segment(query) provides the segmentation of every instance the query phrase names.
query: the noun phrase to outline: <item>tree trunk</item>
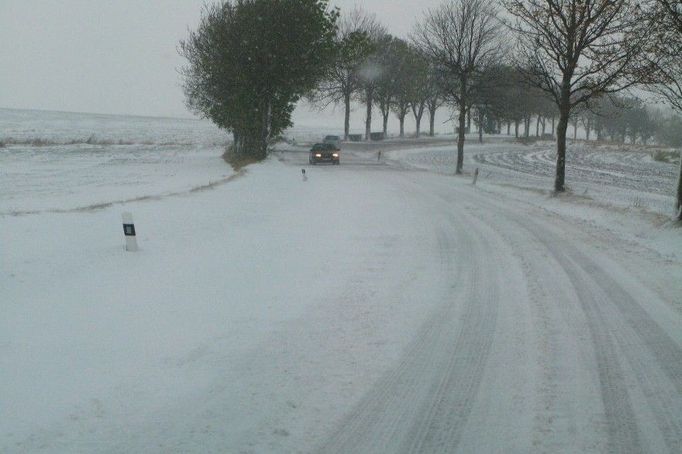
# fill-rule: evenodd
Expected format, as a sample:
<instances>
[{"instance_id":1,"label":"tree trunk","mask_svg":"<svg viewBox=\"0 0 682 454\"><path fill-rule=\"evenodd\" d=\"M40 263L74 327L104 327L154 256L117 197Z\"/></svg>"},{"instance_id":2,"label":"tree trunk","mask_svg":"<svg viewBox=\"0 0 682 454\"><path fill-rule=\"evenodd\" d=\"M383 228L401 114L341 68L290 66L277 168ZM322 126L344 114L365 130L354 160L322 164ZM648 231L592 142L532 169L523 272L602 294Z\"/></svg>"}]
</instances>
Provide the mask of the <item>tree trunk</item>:
<instances>
[{"instance_id":1,"label":"tree trunk","mask_svg":"<svg viewBox=\"0 0 682 454\"><path fill-rule=\"evenodd\" d=\"M484 116L479 110L478 115L478 122L479 124L478 129L479 143L483 144L483 126Z\"/></svg>"},{"instance_id":2,"label":"tree trunk","mask_svg":"<svg viewBox=\"0 0 682 454\"><path fill-rule=\"evenodd\" d=\"M235 132L234 135L235 141L233 150L236 155L247 156L260 160L265 159L267 152L267 143L263 135L263 131L257 131L252 128L252 129L242 132Z\"/></svg>"},{"instance_id":3,"label":"tree trunk","mask_svg":"<svg viewBox=\"0 0 682 454\"><path fill-rule=\"evenodd\" d=\"M461 174L463 169L463 155L465 139L466 117L466 109L464 103L462 102L459 109L459 128L458 132L457 155L456 174Z\"/></svg>"},{"instance_id":4,"label":"tree trunk","mask_svg":"<svg viewBox=\"0 0 682 454\"><path fill-rule=\"evenodd\" d=\"M538 116L536 122L536 138L539 137L540 124L541 118L538 114Z\"/></svg>"},{"instance_id":5,"label":"tree trunk","mask_svg":"<svg viewBox=\"0 0 682 454\"><path fill-rule=\"evenodd\" d=\"M470 108L466 110L467 114L467 118L466 131L471 131L471 125L472 121L471 116L471 110Z\"/></svg>"},{"instance_id":6,"label":"tree trunk","mask_svg":"<svg viewBox=\"0 0 682 454\"><path fill-rule=\"evenodd\" d=\"M265 98L260 106L261 116L260 134L254 137L255 141L251 154L257 159L264 159L267 155L267 148L271 135L272 111L272 104L269 98Z\"/></svg>"},{"instance_id":7,"label":"tree trunk","mask_svg":"<svg viewBox=\"0 0 682 454\"><path fill-rule=\"evenodd\" d=\"M675 219L682 222L682 148L680 151L680 171L677 177L677 202L675 206L676 215Z\"/></svg>"},{"instance_id":8,"label":"tree trunk","mask_svg":"<svg viewBox=\"0 0 682 454\"><path fill-rule=\"evenodd\" d=\"M372 110L373 96L373 90L367 88L366 93L366 120L365 141L369 141L371 137Z\"/></svg>"},{"instance_id":9,"label":"tree trunk","mask_svg":"<svg viewBox=\"0 0 682 454\"><path fill-rule=\"evenodd\" d=\"M387 112L382 112L382 121L383 131L384 137L387 137L387 129L388 119L390 115L390 111L385 111Z\"/></svg>"},{"instance_id":10,"label":"tree trunk","mask_svg":"<svg viewBox=\"0 0 682 454\"><path fill-rule=\"evenodd\" d=\"M577 120L574 124L574 130L573 139L576 140L577 140L577 129L578 125Z\"/></svg>"},{"instance_id":11,"label":"tree trunk","mask_svg":"<svg viewBox=\"0 0 682 454\"><path fill-rule=\"evenodd\" d=\"M552 116L551 131L553 138L555 134L555 118L553 115L553 118Z\"/></svg>"},{"instance_id":12,"label":"tree trunk","mask_svg":"<svg viewBox=\"0 0 682 454\"><path fill-rule=\"evenodd\" d=\"M519 139L519 122L517 119L515 122L515 138Z\"/></svg>"},{"instance_id":13,"label":"tree trunk","mask_svg":"<svg viewBox=\"0 0 682 454\"><path fill-rule=\"evenodd\" d=\"M425 101L420 103L420 104L416 106L412 106L412 112L414 116L415 120L415 126L416 128L415 133L415 137L418 138L420 137L420 125L426 105Z\"/></svg>"},{"instance_id":14,"label":"tree trunk","mask_svg":"<svg viewBox=\"0 0 682 454\"><path fill-rule=\"evenodd\" d=\"M470 106L468 109L468 102L467 95L468 81L466 76L462 76L459 81L460 85L459 112L459 125L457 149L457 153L456 174L462 174L463 168L465 135L467 116L468 113L469 125L470 128L471 116Z\"/></svg>"},{"instance_id":15,"label":"tree trunk","mask_svg":"<svg viewBox=\"0 0 682 454\"><path fill-rule=\"evenodd\" d=\"M591 117L588 117L588 119L586 127L586 140L588 141L590 140L592 125L592 121Z\"/></svg>"},{"instance_id":16,"label":"tree trunk","mask_svg":"<svg viewBox=\"0 0 682 454\"><path fill-rule=\"evenodd\" d=\"M560 115L557 130L557 159L555 185L555 192L565 192L565 172L566 150L566 138L570 114L570 109L569 102L567 99L564 106L560 106Z\"/></svg>"},{"instance_id":17,"label":"tree trunk","mask_svg":"<svg viewBox=\"0 0 682 454\"><path fill-rule=\"evenodd\" d=\"M404 126L405 114L403 114L399 116L400 132L400 138L404 138Z\"/></svg>"},{"instance_id":18,"label":"tree trunk","mask_svg":"<svg viewBox=\"0 0 682 454\"><path fill-rule=\"evenodd\" d=\"M542 122L542 136L544 137L546 133L546 119L547 118L543 117Z\"/></svg>"},{"instance_id":19,"label":"tree trunk","mask_svg":"<svg viewBox=\"0 0 682 454\"><path fill-rule=\"evenodd\" d=\"M508 121L507 124L507 135L510 135L510 132L511 122Z\"/></svg>"},{"instance_id":20,"label":"tree trunk","mask_svg":"<svg viewBox=\"0 0 682 454\"><path fill-rule=\"evenodd\" d=\"M435 115L436 109L429 109L429 136L433 137L435 134Z\"/></svg>"},{"instance_id":21,"label":"tree trunk","mask_svg":"<svg viewBox=\"0 0 682 454\"><path fill-rule=\"evenodd\" d=\"M350 107L351 98L351 94L348 92L344 94L345 117L344 118L344 141L347 141L349 136L350 122L350 113L351 105Z\"/></svg>"}]
</instances>

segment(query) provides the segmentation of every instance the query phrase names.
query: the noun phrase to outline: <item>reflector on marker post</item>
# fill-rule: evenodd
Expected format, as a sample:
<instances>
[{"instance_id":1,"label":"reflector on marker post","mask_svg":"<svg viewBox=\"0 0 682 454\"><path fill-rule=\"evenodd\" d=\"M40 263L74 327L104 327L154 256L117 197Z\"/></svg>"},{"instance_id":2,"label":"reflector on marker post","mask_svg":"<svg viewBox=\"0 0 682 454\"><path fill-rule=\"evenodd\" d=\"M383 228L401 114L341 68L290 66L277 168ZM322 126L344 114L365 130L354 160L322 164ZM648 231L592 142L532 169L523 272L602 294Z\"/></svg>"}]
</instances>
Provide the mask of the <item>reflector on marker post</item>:
<instances>
[{"instance_id":1,"label":"reflector on marker post","mask_svg":"<svg viewBox=\"0 0 682 454\"><path fill-rule=\"evenodd\" d=\"M126 241L126 250L129 251L133 251L133 252L138 250L136 239L136 235L135 228L133 221L132 214L128 212L122 213L123 228Z\"/></svg>"}]
</instances>

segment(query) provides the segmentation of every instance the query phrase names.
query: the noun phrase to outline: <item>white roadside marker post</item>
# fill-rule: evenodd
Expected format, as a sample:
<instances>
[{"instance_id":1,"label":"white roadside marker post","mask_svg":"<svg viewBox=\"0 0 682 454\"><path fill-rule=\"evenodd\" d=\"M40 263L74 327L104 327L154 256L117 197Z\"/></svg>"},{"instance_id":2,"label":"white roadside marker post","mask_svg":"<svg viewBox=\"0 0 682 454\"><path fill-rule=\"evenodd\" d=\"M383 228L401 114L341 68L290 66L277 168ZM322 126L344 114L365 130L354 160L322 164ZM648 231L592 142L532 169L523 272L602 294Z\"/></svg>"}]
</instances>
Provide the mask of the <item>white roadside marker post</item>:
<instances>
[{"instance_id":1,"label":"white roadside marker post","mask_svg":"<svg viewBox=\"0 0 682 454\"><path fill-rule=\"evenodd\" d=\"M303 181L307 181L307 177L305 169L301 169L302 173L302 179Z\"/></svg>"},{"instance_id":2,"label":"white roadside marker post","mask_svg":"<svg viewBox=\"0 0 682 454\"><path fill-rule=\"evenodd\" d=\"M132 214L128 212L122 213L123 228L126 241L126 251L134 252L138 250L135 228L133 221Z\"/></svg>"}]
</instances>

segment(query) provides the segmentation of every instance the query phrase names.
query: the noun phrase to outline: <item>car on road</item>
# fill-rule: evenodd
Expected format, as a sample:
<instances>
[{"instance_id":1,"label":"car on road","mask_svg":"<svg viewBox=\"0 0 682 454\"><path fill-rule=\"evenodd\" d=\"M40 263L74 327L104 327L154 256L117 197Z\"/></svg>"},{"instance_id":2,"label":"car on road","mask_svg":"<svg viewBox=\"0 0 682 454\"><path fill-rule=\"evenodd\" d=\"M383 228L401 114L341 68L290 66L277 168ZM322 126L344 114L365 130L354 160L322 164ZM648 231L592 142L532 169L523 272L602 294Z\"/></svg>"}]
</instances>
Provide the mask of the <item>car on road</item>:
<instances>
[{"instance_id":1,"label":"car on road","mask_svg":"<svg viewBox=\"0 0 682 454\"><path fill-rule=\"evenodd\" d=\"M329 162L336 165L340 164L340 150L337 145L329 143L316 143L311 149L309 155L309 163L314 165L323 162Z\"/></svg>"}]
</instances>

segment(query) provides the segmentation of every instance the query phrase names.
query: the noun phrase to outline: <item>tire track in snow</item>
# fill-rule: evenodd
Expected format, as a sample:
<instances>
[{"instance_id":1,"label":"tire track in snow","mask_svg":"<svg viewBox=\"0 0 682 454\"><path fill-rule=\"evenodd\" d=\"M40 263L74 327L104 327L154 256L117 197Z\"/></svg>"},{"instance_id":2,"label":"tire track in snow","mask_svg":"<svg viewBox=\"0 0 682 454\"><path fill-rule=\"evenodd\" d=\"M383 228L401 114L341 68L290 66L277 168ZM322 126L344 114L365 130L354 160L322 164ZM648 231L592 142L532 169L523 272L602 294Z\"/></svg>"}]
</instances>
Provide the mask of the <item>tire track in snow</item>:
<instances>
[{"instance_id":1,"label":"tire track in snow","mask_svg":"<svg viewBox=\"0 0 682 454\"><path fill-rule=\"evenodd\" d=\"M585 255L569 246L568 253L560 259L574 282L594 337L608 339L595 342L598 363L603 366L599 371L603 399L609 422L609 430L612 447L619 452L644 452L636 435L640 432L629 398L628 387L623 376L623 366L614 359L621 355L632 365L639 384L644 390L649 405L662 433L665 442L670 452L679 452L682 448L682 420L679 413L675 416L668 399L657 392L663 375L668 379L679 395L682 395L682 351L661 327L655 323L634 299L613 279ZM656 386L648 380L648 374L659 377ZM558 258L559 254L554 243L552 254ZM658 361L650 361L645 358L653 356ZM656 368L664 373L659 374Z\"/></svg>"},{"instance_id":2,"label":"tire track in snow","mask_svg":"<svg viewBox=\"0 0 682 454\"><path fill-rule=\"evenodd\" d=\"M610 451L624 453L635 453L642 452L637 422L628 391L628 386L624 374L613 335L605 327L609 325L609 320L605 317L601 309L602 304L607 304L605 296L599 290L579 266L575 264L543 238L537 237L558 261L571 282L582 309L585 313L598 368L598 373L600 388L608 429Z\"/></svg>"},{"instance_id":3,"label":"tire track in snow","mask_svg":"<svg viewBox=\"0 0 682 454\"><path fill-rule=\"evenodd\" d=\"M525 225L562 265L573 283L588 321L595 344L597 358L603 399L608 420L611 445L618 452L643 452L642 446L637 436L639 429L629 398L628 387L624 377L623 366L615 357L622 356L633 366L637 380L642 388L670 452L679 452L682 448L682 414L679 407L676 414L668 397L675 394L661 393L661 379L669 381L678 396L677 403L681 405L682 385L682 350L675 342L646 312L635 299L602 268L573 246L560 242L558 238L546 232L542 234L528 221L522 221ZM651 379L654 375L659 377L655 385ZM560 251L557 244L562 244Z\"/></svg>"},{"instance_id":4,"label":"tire track in snow","mask_svg":"<svg viewBox=\"0 0 682 454\"><path fill-rule=\"evenodd\" d=\"M376 384L351 413L346 416L338 429L321 448L318 452L451 452L455 450L476 398L494 337L497 312L499 283L493 262L494 252L491 245L480 237L477 231L450 216L447 221L448 232L441 231L438 236L444 277L451 282L458 276L454 300L445 301L441 307L421 329L399 365ZM457 273L453 262L453 254L457 254Z\"/></svg>"},{"instance_id":5,"label":"tire track in snow","mask_svg":"<svg viewBox=\"0 0 682 454\"><path fill-rule=\"evenodd\" d=\"M649 153L626 151L610 152L586 146L572 145L568 151L567 170L568 182L575 181L639 191L650 194L669 195L670 189L676 178L676 169L674 165L664 164L648 159ZM471 157L473 161L480 164L529 175L554 177L555 153L553 149L532 148L518 150L486 152L478 152Z\"/></svg>"},{"instance_id":6,"label":"tire track in snow","mask_svg":"<svg viewBox=\"0 0 682 454\"><path fill-rule=\"evenodd\" d=\"M605 270L579 250L537 223L509 212L508 208L486 201L481 202L496 213L500 213L529 233L559 264L572 285L588 326L597 363L600 389L609 434L609 452L644 452L639 422L631 400L630 383L626 371L629 364L646 400L666 446L670 452L679 452L682 448L682 405L682 385L682 349L646 312L636 300ZM552 282L546 282L550 292Z\"/></svg>"},{"instance_id":7,"label":"tire track in snow","mask_svg":"<svg viewBox=\"0 0 682 454\"><path fill-rule=\"evenodd\" d=\"M496 267L492 262L495 253L489 243L482 242L476 237L477 248L476 252L479 262L473 272L468 276L466 306L460 322L461 327L454 344L455 350L452 354L448 369L435 393L431 393L431 400L424 403L418 423L409 433L408 437L412 442L407 452L451 452L455 450L478 393L486 364L486 360L490 352L495 333L497 310L499 302L498 290L500 285Z\"/></svg>"},{"instance_id":8,"label":"tire track in snow","mask_svg":"<svg viewBox=\"0 0 682 454\"><path fill-rule=\"evenodd\" d=\"M417 388L417 377L411 374L415 367L425 370L433 370L438 362L435 350L429 348L441 334L443 321L451 318L450 312L454 310L453 305L445 304L423 325L411 346L407 350L398 366L386 375L372 388L351 413L344 418L338 431L318 450L322 453L333 452L356 452L360 450L372 452L381 449L395 439L396 433L404 423L402 416L391 411L391 407L400 406L408 410L416 407L423 396ZM445 254L441 254L441 263L448 272L452 265ZM439 247L441 251L446 250L442 236L439 235ZM462 250L461 254L467 258L471 255L470 251ZM405 416L409 419L411 415L408 412Z\"/></svg>"},{"instance_id":9,"label":"tire track in snow","mask_svg":"<svg viewBox=\"0 0 682 454\"><path fill-rule=\"evenodd\" d=\"M534 410L531 442L534 450L541 452L559 452L566 446L560 441L562 434L578 431L577 416L573 400L561 399L559 382L569 376L575 377L581 374L556 359L570 357L573 345L565 340L575 335L566 333L567 328L558 323L562 318L557 304L547 305L547 301L556 301L555 293L559 288L547 288L545 276L562 272L558 264L547 262L543 247L529 247L528 233L524 230L518 231L510 228L502 229L496 226L496 231L503 237L517 259L526 278L531 318L533 337L538 346L537 355L534 359L538 366L537 376L538 380L535 386L536 402ZM490 212L483 213L469 209L466 211L489 225L495 225Z\"/></svg>"}]
</instances>

